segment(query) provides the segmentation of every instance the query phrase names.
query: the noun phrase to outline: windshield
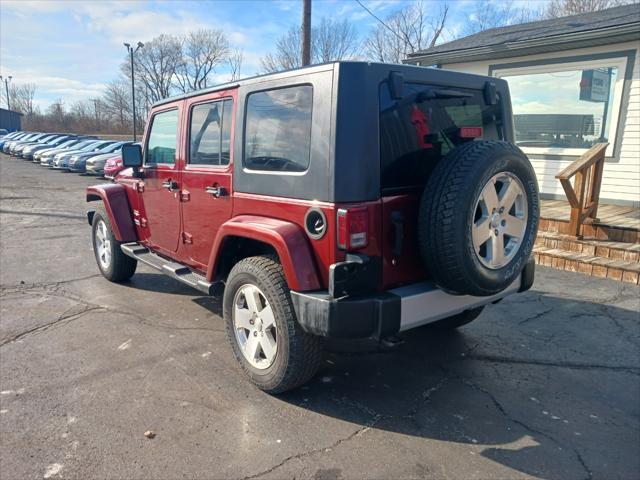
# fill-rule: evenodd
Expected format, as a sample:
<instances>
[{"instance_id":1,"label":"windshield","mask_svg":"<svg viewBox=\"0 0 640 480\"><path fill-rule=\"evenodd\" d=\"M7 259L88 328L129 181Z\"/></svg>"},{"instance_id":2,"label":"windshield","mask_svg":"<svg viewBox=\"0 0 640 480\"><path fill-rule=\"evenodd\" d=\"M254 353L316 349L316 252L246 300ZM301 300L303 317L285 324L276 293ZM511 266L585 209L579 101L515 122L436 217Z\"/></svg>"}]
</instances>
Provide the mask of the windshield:
<instances>
[{"instance_id":1,"label":"windshield","mask_svg":"<svg viewBox=\"0 0 640 480\"><path fill-rule=\"evenodd\" d=\"M108 153L112 152L115 144L113 143L115 142L110 142L106 144L101 146L100 147L97 151L100 152L104 153Z\"/></svg>"},{"instance_id":2,"label":"windshield","mask_svg":"<svg viewBox=\"0 0 640 480\"><path fill-rule=\"evenodd\" d=\"M84 147L80 149L82 150L80 151L86 152L90 152L95 150L100 147L103 143L102 141L93 141Z\"/></svg>"},{"instance_id":3,"label":"windshield","mask_svg":"<svg viewBox=\"0 0 640 480\"><path fill-rule=\"evenodd\" d=\"M58 146L61 148L67 147L79 143L79 141L74 139L75 140L67 140L60 144Z\"/></svg>"},{"instance_id":4,"label":"windshield","mask_svg":"<svg viewBox=\"0 0 640 480\"><path fill-rule=\"evenodd\" d=\"M110 145L106 148L100 150L106 153L111 153L119 151L122 147L124 145L129 143L131 142L117 142L115 143Z\"/></svg>"},{"instance_id":5,"label":"windshield","mask_svg":"<svg viewBox=\"0 0 640 480\"><path fill-rule=\"evenodd\" d=\"M79 143L68 145L71 147L73 147L72 150L81 150L95 142L94 140L86 140L82 141L77 142Z\"/></svg>"},{"instance_id":6,"label":"windshield","mask_svg":"<svg viewBox=\"0 0 640 480\"><path fill-rule=\"evenodd\" d=\"M53 145L58 146L69 140L69 137L64 136L66 137L61 137L56 139L53 143Z\"/></svg>"},{"instance_id":7,"label":"windshield","mask_svg":"<svg viewBox=\"0 0 640 480\"><path fill-rule=\"evenodd\" d=\"M443 156L461 144L478 139L504 139L501 104L492 105L486 104L482 89L455 88L413 83L405 83L402 99L392 99L389 89L388 82L383 82L380 87L380 150L382 189L391 189L423 186L435 166Z\"/></svg>"}]
</instances>

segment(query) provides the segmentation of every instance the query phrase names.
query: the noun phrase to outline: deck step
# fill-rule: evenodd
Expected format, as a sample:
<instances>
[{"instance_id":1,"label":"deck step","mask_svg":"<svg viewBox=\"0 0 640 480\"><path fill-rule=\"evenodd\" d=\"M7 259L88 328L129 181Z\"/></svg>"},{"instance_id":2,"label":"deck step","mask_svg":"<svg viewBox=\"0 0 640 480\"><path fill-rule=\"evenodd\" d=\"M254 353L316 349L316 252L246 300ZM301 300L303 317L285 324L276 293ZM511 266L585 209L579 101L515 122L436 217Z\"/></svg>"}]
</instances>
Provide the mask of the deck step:
<instances>
[{"instance_id":1,"label":"deck step","mask_svg":"<svg viewBox=\"0 0 640 480\"><path fill-rule=\"evenodd\" d=\"M584 238L588 239L630 243L636 243L640 242L640 221L638 221L638 228L606 225L597 223L591 224L584 224L582 227L582 234ZM539 224L539 231L552 233L569 234L569 222L564 220L558 219L541 217Z\"/></svg>"},{"instance_id":2,"label":"deck step","mask_svg":"<svg viewBox=\"0 0 640 480\"><path fill-rule=\"evenodd\" d=\"M571 236L552 232L539 232L536 241L536 246L540 246L552 249L558 249L578 253L582 253L594 256L616 260L622 260L630 262L636 262L640 261L640 243L617 242L613 241L590 239L577 239Z\"/></svg>"},{"instance_id":3,"label":"deck step","mask_svg":"<svg viewBox=\"0 0 640 480\"><path fill-rule=\"evenodd\" d=\"M147 248L135 242L120 245L123 253L181 282L206 294L211 295L213 291L213 284L207 281L205 277L199 273L184 265L164 258L152 252Z\"/></svg>"},{"instance_id":4,"label":"deck step","mask_svg":"<svg viewBox=\"0 0 640 480\"><path fill-rule=\"evenodd\" d=\"M638 285L640 277L640 260L631 261L624 259L624 254L638 254L637 244L630 244L630 249L609 249L609 253L623 250L623 258L619 259L607 257L589 253L592 246L590 242L577 241L581 243L582 251L572 250L566 250L562 248L551 248L540 243L535 246L533 252L537 264L551 267L563 270L582 273L598 277L613 279ZM595 246L596 251L600 247Z\"/></svg>"}]
</instances>

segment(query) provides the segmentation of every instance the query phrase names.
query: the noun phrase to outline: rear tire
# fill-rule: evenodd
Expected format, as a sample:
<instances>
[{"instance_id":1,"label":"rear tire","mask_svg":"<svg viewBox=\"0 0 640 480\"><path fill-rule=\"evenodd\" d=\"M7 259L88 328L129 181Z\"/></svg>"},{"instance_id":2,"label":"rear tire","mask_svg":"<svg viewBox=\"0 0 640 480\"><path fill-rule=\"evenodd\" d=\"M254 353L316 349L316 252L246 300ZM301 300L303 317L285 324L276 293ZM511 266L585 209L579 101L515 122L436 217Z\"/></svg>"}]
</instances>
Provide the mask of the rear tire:
<instances>
[{"instance_id":1,"label":"rear tire","mask_svg":"<svg viewBox=\"0 0 640 480\"><path fill-rule=\"evenodd\" d=\"M438 321L430 324L430 327L436 330L445 331L454 330L468 324L477 318L482 312L485 306L482 306L477 308L465 311L458 314Z\"/></svg>"},{"instance_id":2,"label":"rear tire","mask_svg":"<svg viewBox=\"0 0 640 480\"><path fill-rule=\"evenodd\" d=\"M242 370L257 387L266 392L274 394L281 393L295 388L307 382L318 371L322 358L322 343L320 338L304 332L299 324L291 301L290 292L281 266L275 257L267 256L257 256L243 259L234 266L228 277L223 296L223 310L227 334L235 356Z\"/></svg>"},{"instance_id":3,"label":"rear tire","mask_svg":"<svg viewBox=\"0 0 640 480\"><path fill-rule=\"evenodd\" d=\"M99 269L103 276L110 281L115 282L122 282L127 280L132 277L135 272L137 265L137 261L123 253L120 246L123 242L117 241L113 234L112 226L104 208L100 206L95 211L92 222L92 240L95 258Z\"/></svg>"}]
</instances>

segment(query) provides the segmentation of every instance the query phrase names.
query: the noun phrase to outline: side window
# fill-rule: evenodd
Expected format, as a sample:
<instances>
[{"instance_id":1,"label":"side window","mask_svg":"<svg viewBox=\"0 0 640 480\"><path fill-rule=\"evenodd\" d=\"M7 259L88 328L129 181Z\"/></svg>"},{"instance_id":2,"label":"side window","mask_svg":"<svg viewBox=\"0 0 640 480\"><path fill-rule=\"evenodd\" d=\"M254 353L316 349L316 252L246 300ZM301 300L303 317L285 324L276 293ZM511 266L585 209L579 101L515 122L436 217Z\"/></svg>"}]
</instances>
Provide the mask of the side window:
<instances>
[{"instance_id":1,"label":"side window","mask_svg":"<svg viewBox=\"0 0 640 480\"><path fill-rule=\"evenodd\" d=\"M302 172L308 168L310 160L310 153L313 91L311 86L304 85L287 88L253 93L248 96L246 113L244 147L244 166L252 170Z\"/></svg>"},{"instance_id":2,"label":"side window","mask_svg":"<svg viewBox=\"0 0 640 480\"><path fill-rule=\"evenodd\" d=\"M232 100L228 99L223 101L219 101L195 106L192 111L190 131L190 140L189 163L196 165L227 165L230 160L230 155L232 107Z\"/></svg>"},{"instance_id":3,"label":"side window","mask_svg":"<svg viewBox=\"0 0 640 480\"><path fill-rule=\"evenodd\" d=\"M145 163L150 164L174 164L176 151L178 124L178 109L172 110L156 114L153 118L146 151L145 159Z\"/></svg>"}]
</instances>

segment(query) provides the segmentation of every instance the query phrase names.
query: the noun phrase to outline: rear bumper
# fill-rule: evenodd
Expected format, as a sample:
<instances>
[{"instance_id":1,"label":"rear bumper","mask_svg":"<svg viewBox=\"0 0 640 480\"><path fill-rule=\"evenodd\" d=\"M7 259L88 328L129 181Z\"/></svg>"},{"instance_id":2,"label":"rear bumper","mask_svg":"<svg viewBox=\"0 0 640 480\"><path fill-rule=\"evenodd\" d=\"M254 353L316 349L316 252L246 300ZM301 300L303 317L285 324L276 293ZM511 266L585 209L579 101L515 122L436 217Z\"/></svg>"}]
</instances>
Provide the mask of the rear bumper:
<instances>
[{"instance_id":1,"label":"rear bumper","mask_svg":"<svg viewBox=\"0 0 640 480\"><path fill-rule=\"evenodd\" d=\"M480 297L464 295L453 295L445 292L429 282L422 282L390 290L381 294L361 296L346 296L334 299L328 292L291 292L293 304L299 322L305 331L319 336L335 338L363 338L370 337L379 338L428 324L474 308L495 302L511 294L528 290L534 282L535 263L532 258L525 267L519 278L506 289L494 296Z\"/></svg>"}]
</instances>

